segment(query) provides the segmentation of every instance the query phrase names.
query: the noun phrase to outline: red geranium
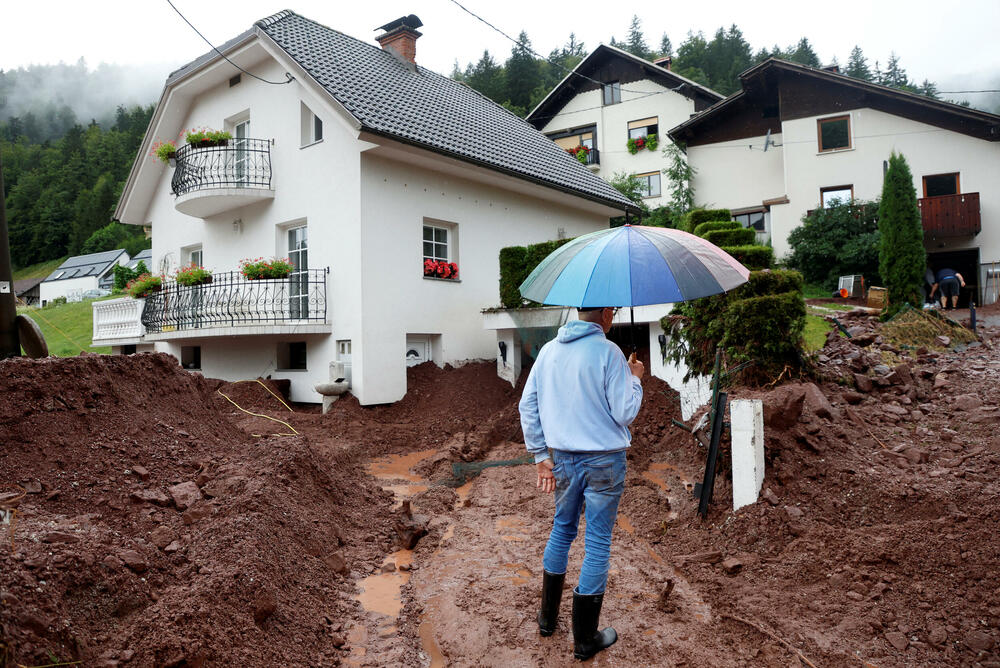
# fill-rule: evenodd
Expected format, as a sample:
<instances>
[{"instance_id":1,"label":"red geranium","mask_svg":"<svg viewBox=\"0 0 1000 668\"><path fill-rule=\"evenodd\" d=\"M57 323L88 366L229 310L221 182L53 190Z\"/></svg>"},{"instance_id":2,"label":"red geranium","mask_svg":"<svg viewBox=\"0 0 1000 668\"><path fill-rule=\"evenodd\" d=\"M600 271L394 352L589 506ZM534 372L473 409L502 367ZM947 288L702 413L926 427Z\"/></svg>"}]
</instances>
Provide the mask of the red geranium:
<instances>
[{"instance_id":1,"label":"red geranium","mask_svg":"<svg viewBox=\"0 0 1000 668\"><path fill-rule=\"evenodd\" d=\"M457 264L444 261L438 261L427 259L424 262L424 276L434 277L446 279L456 279L458 276L458 269Z\"/></svg>"}]
</instances>

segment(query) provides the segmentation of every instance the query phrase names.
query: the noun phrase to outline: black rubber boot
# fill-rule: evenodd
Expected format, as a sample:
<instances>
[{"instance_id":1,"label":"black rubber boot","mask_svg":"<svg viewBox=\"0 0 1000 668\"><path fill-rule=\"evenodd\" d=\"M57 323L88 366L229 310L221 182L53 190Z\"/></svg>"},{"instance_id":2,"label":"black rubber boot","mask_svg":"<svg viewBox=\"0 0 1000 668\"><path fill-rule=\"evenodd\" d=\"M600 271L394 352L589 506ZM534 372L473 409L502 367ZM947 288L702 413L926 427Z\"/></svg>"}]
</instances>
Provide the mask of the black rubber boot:
<instances>
[{"instance_id":1,"label":"black rubber boot","mask_svg":"<svg viewBox=\"0 0 1000 668\"><path fill-rule=\"evenodd\" d=\"M604 594L588 595L580 595L574 590L573 600L572 623L574 639L574 655L576 659L583 660L588 659L600 651L614 644L618 640L617 632L611 627L597 631Z\"/></svg>"},{"instance_id":2,"label":"black rubber boot","mask_svg":"<svg viewBox=\"0 0 1000 668\"><path fill-rule=\"evenodd\" d=\"M547 637L552 635L556 630L565 574L553 574L543 570L543 575L541 607L537 617L540 635Z\"/></svg>"}]
</instances>

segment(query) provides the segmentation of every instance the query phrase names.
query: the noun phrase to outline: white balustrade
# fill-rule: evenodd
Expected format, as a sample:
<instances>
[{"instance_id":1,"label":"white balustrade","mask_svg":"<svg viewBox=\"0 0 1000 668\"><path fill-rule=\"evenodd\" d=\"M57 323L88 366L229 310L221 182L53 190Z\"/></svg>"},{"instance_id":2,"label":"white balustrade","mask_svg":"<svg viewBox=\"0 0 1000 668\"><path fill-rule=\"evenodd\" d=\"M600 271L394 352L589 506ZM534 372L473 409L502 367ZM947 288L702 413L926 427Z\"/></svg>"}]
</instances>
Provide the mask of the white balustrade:
<instances>
[{"instance_id":1,"label":"white balustrade","mask_svg":"<svg viewBox=\"0 0 1000 668\"><path fill-rule=\"evenodd\" d=\"M141 337L146 333L141 321L145 299L126 298L93 302L93 341L111 341L121 339L135 339Z\"/></svg>"}]
</instances>

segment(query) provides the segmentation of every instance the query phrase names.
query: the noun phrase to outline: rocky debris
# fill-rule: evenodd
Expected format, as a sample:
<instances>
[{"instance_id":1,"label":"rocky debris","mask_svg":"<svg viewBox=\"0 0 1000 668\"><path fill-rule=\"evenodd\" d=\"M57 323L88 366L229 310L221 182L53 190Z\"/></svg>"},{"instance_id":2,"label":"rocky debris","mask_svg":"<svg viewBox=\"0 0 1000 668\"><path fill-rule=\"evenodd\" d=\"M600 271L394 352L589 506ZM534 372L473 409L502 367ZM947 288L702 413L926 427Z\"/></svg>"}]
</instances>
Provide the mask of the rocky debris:
<instances>
[{"instance_id":1,"label":"rocky debris","mask_svg":"<svg viewBox=\"0 0 1000 668\"><path fill-rule=\"evenodd\" d=\"M150 477L148 470L144 467L140 465L133 465L132 468L133 473L137 476L143 481L147 481Z\"/></svg>"},{"instance_id":2,"label":"rocky debris","mask_svg":"<svg viewBox=\"0 0 1000 668\"><path fill-rule=\"evenodd\" d=\"M157 527L151 532L150 540L158 549L164 549L175 540L175 534L173 530L166 526L162 525Z\"/></svg>"},{"instance_id":3,"label":"rocky debris","mask_svg":"<svg viewBox=\"0 0 1000 668\"><path fill-rule=\"evenodd\" d=\"M800 384L789 384L777 388L768 394L764 401L764 417L766 425L770 428L784 430L796 424L802 412L806 397L804 386Z\"/></svg>"},{"instance_id":4,"label":"rocky debris","mask_svg":"<svg viewBox=\"0 0 1000 668\"><path fill-rule=\"evenodd\" d=\"M187 481L170 487L169 486L168 491L177 509L183 511L190 507L195 503L203 498L201 492L194 481Z\"/></svg>"},{"instance_id":5,"label":"rocky debris","mask_svg":"<svg viewBox=\"0 0 1000 668\"><path fill-rule=\"evenodd\" d=\"M834 408L830 402L818 387L813 383L807 383L803 386L804 392L804 401L807 408L815 415L820 418L828 420L838 420L840 417L840 412Z\"/></svg>"},{"instance_id":6,"label":"rocky debris","mask_svg":"<svg viewBox=\"0 0 1000 668\"><path fill-rule=\"evenodd\" d=\"M721 564L722 569L729 575L734 575L743 569L743 562L739 559L735 557L730 557L723 560Z\"/></svg>"},{"instance_id":7,"label":"rocky debris","mask_svg":"<svg viewBox=\"0 0 1000 668\"><path fill-rule=\"evenodd\" d=\"M254 621L258 626L261 625L274 614L277 608L277 604L273 596L269 594L263 594L257 600L254 605L253 616Z\"/></svg>"},{"instance_id":8,"label":"rocky debris","mask_svg":"<svg viewBox=\"0 0 1000 668\"><path fill-rule=\"evenodd\" d=\"M770 505L775 506L779 504L779 498L771 488L765 488L760 496L770 504Z\"/></svg>"},{"instance_id":9,"label":"rocky debris","mask_svg":"<svg viewBox=\"0 0 1000 668\"><path fill-rule=\"evenodd\" d=\"M943 347L947 347L951 345L951 340L948 336L940 335L935 338L935 343L939 346Z\"/></svg>"},{"instance_id":10,"label":"rocky debris","mask_svg":"<svg viewBox=\"0 0 1000 668\"><path fill-rule=\"evenodd\" d=\"M785 506L784 509L786 517L791 520L796 520L802 518L804 514L801 508L794 506Z\"/></svg>"},{"instance_id":11,"label":"rocky debris","mask_svg":"<svg viewBox=\"0 0 1000 668\"><path fill-rule=\"evenodd\" d=\"M140 489L132 492L130 496L136 501L150 503L161 506L167 506L170 502L170 498L162 491L158 489Z\"/></svg>"},{"instance_id":12,"label":"rocky debris","mask_svg":"<svg viewBox=\"0 0 1000 668\"><path fill-rule=\"evenodd\" d=\"M935 645L940 645L946 642L948 635L947 630L942 626L934 626L928 632L927 637L929 642Z\"/></svg>"},{"instance_id":13,"label":"rocky debris","mask_svg":"<svg viewBox=\"0 0 1000 668\"><path fill-rule=\"evenodd\" d=\"M951 401L952 405L959 410L966 411L972 411L982 406L982 400L977 396L973 394L964 394L954 397Z\"/></svg>"},{"instance_id":14,"label":"rocky debris","mask_svg":"<svg viewBox=\"0 0 1000 668\"><path fill-rule=\"evenodd\" d=\"M985 631L981 630L977 630L971 632L965 636L964 641L969 648L977 652L986 652L991 650L994 646L995 642L991 635Z\"/></svg>"},{"instance_id":15,"label":"rocky debris","mask_svg":"<svg viewBox=\"0 0 1000 668\"><path fill-rule=\"evenodd\" d=\"M675 603L670 597L675 587L675 583L673 579L667 579L659 593L657 601L657 606L661 611L669 613L675 611L676 607Z\"/></svg>"},{"instance_id":16,"label":"rocky debris","mask_svg":"<svg viewBox=\"0 0 1000 668\"><path fill-rule=\"evenodd\" d=\"M324 560L331 571L340 575L346 575L349 571L349 565L340 552L335 551L329 553L324 556Z\"/></svg>"},{"instance_id":17,"label":"rocky debris","mask_svg":"<svg viewBox=\"0 0 1000 668\"><path fill-rule=\"evenodd\" d=\"M885 638L888 643L893 646L896 650L901 651L905 650L909 646L909 641L903 633L896 631L892 631L885 633Z\"/></svg>"},{"instance_id":18,"label":"rocky debris","mask_svg":"<svg viewBox=\"0 0 1000 668\"><path fill-rule=\"evenodd\" d=\"M122 562L130 569L138 573L142 573L146 572L148 568L148 564L144 557L138 552L135 550L126 550L121 552L117 555Z\"/></svg>"},{"instance_id":19,"label":"rocky debris","mask_svg":"<svg viewBox=\"0 0 1000 668\"><path fill-rule=\"evenodd\" d=\"M866 375L855 373L853 375L855 386L859 392L870 393L875 389L871 378Z\"/></svg>"},{"instance_id":20,"label":"rocky debris","mask_svg":"<svg viewBox=\"0 0 1000 668\"><path fill-rule=\"evenodd\" d=\"M212 506L206 503L198 503L182 513L182 521L185 525L189 525L199 520L209 517L213 514L214 510Z\"/></svg>"},{"instance_id":21,"label":"rocky debris","mask_svg":"<svg viewBox=\"0 0 1000 668\"><path fill-rule=\"evenodd\" d=\"M864 394L857 392L848 391L841 394L841 398L847 403L852 405L856 405L860 403L864 400Z\"/></svg>"},{"instance_id":22,"label":"rocky debris","mask_svg":"<svg viewBox=\"0 0 1000 668\"><path fill-rule=\"evenodd\" d=\"M80 540L78 536L70 533L57 531L53 531L47 533L42 536L41 541L44 543L75 543Z\"/></svg>"},{"instance_id":23,"label":"rocky debris","mask_svg":"<svg viewBox=\"0 0 1000 668\"><path fill-rule=\"evenodd\" d=\"M690 554L684 555L676 557L676 561L681 564L686 563L700 563L715 564L723 561L723 555L721 551L717 550L711 550L707 551Z\"/></svg>"}]
</instances>

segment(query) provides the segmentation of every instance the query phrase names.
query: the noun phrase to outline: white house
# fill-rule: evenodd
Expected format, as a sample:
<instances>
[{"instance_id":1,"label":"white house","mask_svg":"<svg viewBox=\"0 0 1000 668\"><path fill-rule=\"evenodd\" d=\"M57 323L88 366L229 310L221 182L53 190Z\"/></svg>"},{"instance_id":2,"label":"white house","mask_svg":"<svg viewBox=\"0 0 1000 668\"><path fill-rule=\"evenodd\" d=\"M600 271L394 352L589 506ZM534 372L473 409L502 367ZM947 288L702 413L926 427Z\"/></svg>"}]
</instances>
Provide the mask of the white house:
<instances>
[{"instance_id":1,"label":"white house","mask_svg":"<svg viewBox=\"0 0 1000 668\"><path fill-rule=\"evenodd\" d=\"M565 149L570 150L583 146L588 148L587 165L607 181L618 173L635 174L643 184L646 204L652 208L668 203L670 194L661 179L661 172L669 165L662 153L667 144L666 131L722 99L722 95L671 71L669 57L650 62L615 47L601 45L590 54L547 95L528 116L527 120ZM659 141L656 150L645 148L632 154L627 146L630 139L644 138L656 134Z\"/></svg>"},{"instance_id":2,"label":"white house","mask_svg":"<svg viewBox=\"0 0 1000 668\"><path fill-rule=\"evenodd\" d=\"M609 219L635 206L526 122L469 88L415 64L418 19L412 15L385 25L378 48L286 10L263 20L219 49L244 73L212 51L170 75L117 208L118 221L152 227L152 270L166 274L194 262L214 271L212 283L185 289L172 284L144 300L101 301L94 311L94 345L165 351L209 376L233 380L264 375L290 379L292 400L319 402L314 384L328 380L331 361L345 362L354 393L364 405L397 401L406 393L406 365L426 360L441 364L495 356L496 336L482 328L481 309L498 303L499 248L576 235L607 227ZM201 126L232 132L227 146L179 148L173 167L146 157L155 142ZM288 256L295 270L287 280L249 280L238 273L241 259ZM456 263L457 279L424 276L426 259Z\"/></svg>"},{"instance_id":3,"label":"white house","mask_svg":"<svg viewBox=\"0 0 1000 668\"><path fill-rule=\"evenodd\" d=\"M129 264L130 258L124 249L110 251L70 257L66 260L40 284L39 296L42 306L59 297L66 297L68 301L79 301L88 290L109 289L113 281L113 266Z\"/></svg>"},{"instance_id":4,"label":"white house","mask_svg":"<svg viewBox=\"0 0 1000 668\"><path fill-rule=\"evenodd\" d=\"M808 212L835 198L869 200L880 197L885 166L893 151L904 155L910 167L919 199L930 267L948 266L961 272L982 303L996 302L1000 268L1000 191L996 187L1000 173L1000 116L850 78L833 71L771 59L740 74L743 89L669 131L673 140L686 143L689 163L697 170L693 183L698 204L731 209L737 219L770 235L777 258L789 253L788 236Z\"/></svg>"}]
</instances>

